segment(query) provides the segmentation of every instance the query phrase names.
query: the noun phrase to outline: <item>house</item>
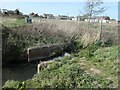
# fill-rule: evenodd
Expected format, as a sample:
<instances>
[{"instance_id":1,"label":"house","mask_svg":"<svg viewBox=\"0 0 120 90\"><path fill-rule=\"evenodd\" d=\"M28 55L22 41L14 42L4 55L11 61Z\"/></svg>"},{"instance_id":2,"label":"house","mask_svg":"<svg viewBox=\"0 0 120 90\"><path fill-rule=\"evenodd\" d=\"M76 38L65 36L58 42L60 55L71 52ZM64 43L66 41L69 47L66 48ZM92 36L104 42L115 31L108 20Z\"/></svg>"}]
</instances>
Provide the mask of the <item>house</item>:
<instances>
[{"instance_id":1,"label":"house","mask_svg":"<svg viewBox=\"0 0 120 90\"><path fill-rule=\"evenodd\" d=\"M106 16L101 16L103 17L93 17L90 19L87 18L83 21L88 22L90 21L91 22L98 23L102 23L100 22L105 23L109 23L110 21L110 17Z\"/></svg>"},{"instance_id":2,"label":"house","mask_svg":"<svg viewBox=\"0 0 120 90\"><path fill-rule=\"evenodd\" d=\"M39 15L32 12L32 13L29 14L30 16L35 17L39 17Z\"/></svg>"},{"instance_id":3,"label":"house","mask_svg":"<svg viewBox=\"0 0 120 90\"><path fill-rule=\"evenodd\" d=\"M116 21L116 19L112 19L109 21Z\"/></svg>"},{"instance_id":4,"label":"house","mask_svg":"<svg viewBox=\"0 0 120 90\"><path fill-rule=\"evenodd\" d=\"M84 21L84 20L82 16L75 16L77 17L73 17L72 20L79 21Z\"/></svg>"},{"instance_id":5,"label":"house","mask_svg":"<svg viewBox=\"0 0 120 90\"><path fill-rule=\"evenodd\" d=\"M120 27L120 20L118 20L118 24Z\"/></svg>"},{"instance_id":6,"label":"house","mask_svg":"<svg viewBox=\"0 0 120 90\"><path fill-rule=\"evenodd\" d=\"M59 16L55 16L55 19L58 20L59 20Z\"/></svg>"},{"instance_id":7,"label":"house","mask_svg":"<svg viewBox=\"0 0 120 90\"><path fill-rule=\"evenodd\" d=\"M43 17L46 19L55 19L54 15L52 14L43 14Z\"/></svg>"},{"instance_id":8,"label":"house","mask_svg":"<svg viewBox=\"0 0 120 90\"><path fill-rule=\"evenodd\" d=\"M16 15L17 14L18 15L16 12L16 9L15 11L13 10L2 9L2 11L1 12L5 15ZM19 15L24 15L23 14L23 13L19 11Z\"/></svg>"},{"instance_id":9,"label":"house","mask_svg":"<svg viewBox=\"0 0 120 90\"><path fill-rule=\"evenodd\" d=\"M59 15L58 18L60 20L68 20L70 18L68 16L64 15Z\"/></svg>"},{"instance_id":10,"label":"house","mask_svg":"<svg viewBox=\"0 0 120 90\"><path fill-rule=\"evenodd\" d=\"M34 17L39 17L39 15L38 14L34 14L33 18Z\"/></svg>"},{"instance_id":11,"label":"house","mask_svg":"<svg viewBox=\"0 0 120 90\"><path fill-rule=\"evenodd\" d=\"M5 14L14 15L15 13L16 12L12 10L2 9L2 13Z\"/></svg>"},{"instance_id":12,"label":"house","mask_svg":"<svg viewBox=\"0 0 120 90\"><path fill-rule=\"evenodd\" d=\"M76 17L72 17L73 22L74 21L77 21L79 19Z\"/></svg>"},{"instance_id":13,"label":"house","mask_svg":"<svg viewBox=\"0 0 120 90\"><path fill-rule=\"evenodd\" d=\"M15 11L9 10L6 12L10 15L14 15L15 13Z\"/></svg>"},{"instance_id":14,"label":"house","mask_svg":"<svg viewBox=\"0 0 120 90\"><path fill-rule=\"evenodd\" d=\"M44 16L42 15L40 15L39 18L44 18Z\"/></svg>"},{"instance_id":15,"label":"house","mask_svg":"<svg viewBox=\"0 0 120 90\"><path fill-rule=\"evenodd\" d=\"M8 14L8 10L6 9L2 9L2 13L4 14Z\"/></svg>"},{"instance_id":16,"label":"house","mask_svg":"<svg viewBox=\"0 0 120 90\"><path fill-rule=\"evenodd\" d=\"M70 15L69 20L71 20L75 17L71 16Z\"/></svg>"},{"instance_id":17,"label":"house","mask_svg":"<svg viewBox=\"0 0 120 90\"><path fill-rule=\"evenodd\" d=\"M23 15L23 13L21 12L19 12L19 15Z\"/></svg>"},{"instance_id":18,"label":"house","mask_svg":"<svg viewBox=\"0 0 120 90\"><path fill-rule=\"evenodd\" d=\"M101 17L99 19L99 23L102 23L100 22L105 23L110 23L110 17L106 16Z\"/></svg>"},{"instance_id":19,"label":"house","mask_svg":"<svg viewBox=\"0 0 120 90\"><path fill-rule=\"evenodd\" d=\"M96 23L100 21L96 18L97 19L93 18L90 18L92 19L86 19L83 21L88 22L95 22L93 23L97 22Z\"/></svg>"}]
</instances>

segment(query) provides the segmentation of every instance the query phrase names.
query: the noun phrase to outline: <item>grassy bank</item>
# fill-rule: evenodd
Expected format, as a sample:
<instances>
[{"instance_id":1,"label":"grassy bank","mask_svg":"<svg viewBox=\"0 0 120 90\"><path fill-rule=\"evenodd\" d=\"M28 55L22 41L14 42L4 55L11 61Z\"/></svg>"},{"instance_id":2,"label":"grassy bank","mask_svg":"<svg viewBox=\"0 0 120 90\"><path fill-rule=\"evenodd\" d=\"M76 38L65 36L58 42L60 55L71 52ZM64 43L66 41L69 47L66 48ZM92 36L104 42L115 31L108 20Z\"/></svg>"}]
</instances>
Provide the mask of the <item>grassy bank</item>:
<instances>
[{"instance_id":1,"label":"grassy bank","mask_svg":"<svg viewBox=\"0 0 120 90\"><path fill-rule=\"evenodd\" d=\"M118 81L117 83L118 77L118 66L117 53L117 48L115 45L114 47L104 48L99 48L99 49L95 51L94 55L89 61L87 58L83 57L79 58L79 56L77 57L73 56L69 57L65 57L61 60L57 60L51 64L50 64L49 68L45 69L44 70L39 73L41 74L36 74L31 80L27 80L26 83L29 86L26 88L35 88L33 87L40 88L44 88L48 87L53 88L51 87L62 88L60 87L67 88L98 88L98 87L102 88L113 87L117 87L118 85ZM101 55L102 51L103 53L103 49L107 50L106 51L106 52L102 54L103 56L102 58ZM95 56L99 56L97 58L93 57ZM101 59L101 61L98 60ZM109 54L110 52L110 56Z\"/></svg>"},{"instance_id":2,"label":"grassy bank","mask_svg":"<svg viewBox=\"0 0 120 90\"><path fill-rule=\"evenodd\" d=\"M53 62L48 65L48 68L46 68L39 73L40 74L35 74L33 78L29 80L25 81L26 85L26 88L110 88L117 87L118 85L118 67L117 50L117 46L113 46L111 47L106 47L98 48L98 49L94 51L94 56L93 56L89 59L85 56L81 56L81 54L79 54L83 52L79 52L78 56L76 56L76 53L71 54L71 56L70 57L66 56L61 59L57 59ZM5 88L9 87L10 88L16 88L18 87L20 82L16 81L7 81L3 88ZM88 50L87 52L89 52ZM104 54L103 52L104 50Z\"/></svg>"},{"instance_id":3,"label":"grassy bank","mask_svg":"<svg viewBox=\"0 0 120 90\"><path fill-rule=\"evenodd\" d=\"M33 78L29 80L24 81L26 84L25 88L78 88L98 88L117 87L118 81L117 83L118 76L117 78L118 72L118 57L117 59L118 52L116 43L117 41L117 32L116 28L115 31L103 29L101 34L102 38L100 39L100 32L98 28L94 27L91 27L88 31L87 25L86 23L82 23L67 21L54 21L50 20L52 21L42 21L38 23L34 22L33 24L29 24L20 26L10 27L6 25L5 24L2 28L3 40L3 57L4 61L2 62L8 62L12 60L11 63L12 62L18 59L27 48L32 47L47 45L54 44L64 44L64 51L69 52L71 56L65 56L60 59L55 59L55 61L49 64L47 68L41 70L39 74L35 74ZM12 80L13 81L7 81L3 87L4 88L16 88L18 87L20 82Z\"/></svg>"}]
</instances>

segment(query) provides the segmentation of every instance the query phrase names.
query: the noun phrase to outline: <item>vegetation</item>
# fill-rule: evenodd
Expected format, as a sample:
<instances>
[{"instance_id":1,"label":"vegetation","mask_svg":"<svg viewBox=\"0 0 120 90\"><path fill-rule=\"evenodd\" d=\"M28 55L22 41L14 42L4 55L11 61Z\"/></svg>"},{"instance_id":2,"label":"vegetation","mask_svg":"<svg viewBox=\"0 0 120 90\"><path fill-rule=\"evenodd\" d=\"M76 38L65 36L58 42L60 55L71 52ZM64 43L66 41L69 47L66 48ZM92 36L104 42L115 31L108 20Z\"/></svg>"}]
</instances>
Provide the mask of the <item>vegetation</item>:
<instances>
[{"instance_id":1,"label":"vegetation","mask_svg":"<svg viewBox=\"0 0 120 90\"><path fill-rule=\"evenodd\" d=\"M46 68L39 73L41 74L35 74L33 78L29 80L25 81L26 85L26 88L63 88L108 88L117 87L117 80L118 66L117 53L117 47L115 46L111 47L105 47L97 49L94 54L96 54L89 60L86 59L88 58L84 58L84 60L82 56L82 58L76 57L74 55L71 57L66 57L66 56L61 59L57 59L53 62L49 64L48 68ZM4 86L4 88L11 87L11 83L6 82L6 83ZM13 85L15 89L16 87L16 82L18 81L14 81ZM101 58L101 54L103 51L104 50L107 52L103 53L102 57ZM93 68L93 72L92 70L91 68ZM108 54L109 52L110 54L110 55ZM110 56L111 54L112 56L112 57ZM102 61L99 61L100 60ZM98 72L99 71L101 72Z\"/></svg>"},{"instance_id":2,"label":"vegetation","mask_svg":"<svg viewBox=\"0 0 120 90\"><path fill-rule=\"evenodd\" d=\"M26 25L25 24L23 25L21 24L22 22L21 18L20 21L18 18L18 23L14 22L18 25L17 26L13 24L11 24L14 26L10 27L11 25L10 23L3 23L2 29L2 33L3 43L2 42L3 50L3 56L4 60L3 63L6 62L14 62L12 61L17 62L18 60L18 56L21 60L23 55L25 57L24 53L26 52L27 48L32 47L47 45L54 44L63 44L64 48L64 51L68 51L69 52L74 50L75 48L75 38L78 37L74 35L68 36L68 33L66 33L61 30L59 30L59 29L56 25L48 23L45 23L43 22L37 25L38 24Z\"/></svg>"},{"instance_id":3,"label":"vegetation","mask_svg":"<svg viewBox=\"0 0 120 90\"><path fill-rule=\"evenodd\" d=\"M60 59L59 58L54 60L53 62L48 64L47 68L42 69L39 74L35 74L33 78L28 80L24 81L26 83L26 87L25 88L74 88L111 88L118 87L118 81L117 83L118 78L117 76L119 72L118 67L118 61L117 54L118 54L116 42L115 44L116 37L111 37L117 35L116 32L109 32L105 31L101 34L104 36L101 40L100 42L98 38L96 39L98 32L94 30L97 28L92 28L91 30L87 31L85 27L82 27L86 25L83 22L80 29L78 26L75 22L67 22L59 21L53 22L49 21L44 22L44 21L38 24L34 23L30 25L10 27L6 25L2 26L3 36L3 56L4 60L8 61L11 59L7 59L11 57L14 58L18 58L22 53L24 51L29 47L46 45L47 44L53 44L57 43L64 44L64 50L70 53L70 56L65 56ZM7 81L3 87L4 89L11 88L16 88L19 86L20 82L19 81L15 81L11 80L13 81ZM84 45L87 41L87 45L84 46ZM92 40L90 37L87 36L92 36ZM88 34L84 33L88 32ZM63 26L66 25L65 27ZM109 42L112 41L114 42Z\"/></svg>"},{"instance_id":4,"label":"vegetation","mask_svg":"<svg viewBox=\"0 0 120 90\"><path fill-rule=\"evenodd\" d=\"M25 26L26 24L24 19L14 19L7 18L3 19L3 20L2 24L6 27L11 28L9 27L14 27Z\"/></svg>"}]
</instances>

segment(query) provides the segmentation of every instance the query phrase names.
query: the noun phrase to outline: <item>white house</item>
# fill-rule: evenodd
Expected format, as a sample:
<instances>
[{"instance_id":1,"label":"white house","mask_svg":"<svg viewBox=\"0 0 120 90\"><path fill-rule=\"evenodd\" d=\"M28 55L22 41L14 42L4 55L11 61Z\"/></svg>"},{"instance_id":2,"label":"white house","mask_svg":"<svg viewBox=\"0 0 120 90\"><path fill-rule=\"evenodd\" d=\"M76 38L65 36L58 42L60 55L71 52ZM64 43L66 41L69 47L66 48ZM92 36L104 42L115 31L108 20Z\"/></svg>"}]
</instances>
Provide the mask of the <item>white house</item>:
<instances>
[{"instance_id":1,"label":"white house","mask_svg":"<svg viewBox=\"0 0 120 90\"><path fill-rule=\"evenodd\" d=\"M79 19L77 17L73 17L72 20L77 21Z\"/></svg>"},{"instance_id":2,"label":"white house","mask_svg":"<svg viewBox=\"0 0 120 90\"><path fill-rule=\"evenodd\" d=\"M46 19L55 19L54 15L52 14L43 14L43 17Z\"/></svg>"},{"instance_id":3,"label":"white house","mask_svg":"<svg viewBox=\"0 0 120 90\"><path fill-rule=\"evenodd\" d=\"M82 21L82 16L75 16L77 17L73 17L72 20L77 21Z\"/></svg>"},{"instance_id":4,"label":"white house","mask_svg":"<svg viewBox=\"0 0 120 90\"><path fill-rule=\"evenodd\" d=\"M107 15L106 17L102 16L104 17L99 18L99 23L102 23L100 22L105 23L110 23L110 19Z\"/></svg>"},{"instance_id":5,"label":"white house","mask_svg":"<svg viewBox=\"0 0 120 90\"><path fill-rule=\"evenodd\" d=\"M90 22L98 23L102 23L100 22L105 23L110 23L110 18L108 16L104 16L102 17L95 17L90 19ZM89 22L89 19L86 19L83 21L88 22Z\"/></svg>"},{"instance_id":6,"label":"white house","mask_svg":"<svg viewBox=\"0 0 120 90\"><path fill-rule=\"evenodd\" d=\"M99 23L102 23L100 22L105 23L110 23L110 20L108 20L102 19L104 20L99 20Z\"/></svg>"},{"instance_id":7,"label":"white house","mask_svg":"<svg viewBox=\"0 0 120 90\"><path fill-rule=\"evenodd\" d=\"M90 19L90 22L96 22L96 23L100 21L97 19ZM89 22L89 19L86 19L83 21L88 22Z\"/></svg>"}]
</instances>

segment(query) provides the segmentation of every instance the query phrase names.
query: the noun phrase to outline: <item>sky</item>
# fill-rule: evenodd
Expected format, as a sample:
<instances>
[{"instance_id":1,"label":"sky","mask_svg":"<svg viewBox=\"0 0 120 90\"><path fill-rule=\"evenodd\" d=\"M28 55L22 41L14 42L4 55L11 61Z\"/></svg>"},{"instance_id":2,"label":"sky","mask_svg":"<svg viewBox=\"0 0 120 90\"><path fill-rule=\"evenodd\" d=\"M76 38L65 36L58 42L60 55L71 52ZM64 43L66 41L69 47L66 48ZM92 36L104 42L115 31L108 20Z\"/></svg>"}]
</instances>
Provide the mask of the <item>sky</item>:
<instances>
[{"instance_id":1,"label":"sky","mask_svg":"<svg viewBox=\"0 0 120 90\"><path fill-rule=\"evenodd\" d=\"M4 2L0 3L0 8L3 9L14 10L18 8L19 8L19 10L25 14L28 14L32 12L37 13L40 15L46 13L57 15L63 15L76 16L80 14L81 16L82 14L78 11L80 10L83 14L85 10L85 8L86 2ZM110 16L111 18L118 19L118 2L103 2L105 3L101 6L104 6L108 9L102 14L100 15L104 16Z\"/></svg>"}]
</instances>

